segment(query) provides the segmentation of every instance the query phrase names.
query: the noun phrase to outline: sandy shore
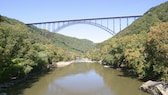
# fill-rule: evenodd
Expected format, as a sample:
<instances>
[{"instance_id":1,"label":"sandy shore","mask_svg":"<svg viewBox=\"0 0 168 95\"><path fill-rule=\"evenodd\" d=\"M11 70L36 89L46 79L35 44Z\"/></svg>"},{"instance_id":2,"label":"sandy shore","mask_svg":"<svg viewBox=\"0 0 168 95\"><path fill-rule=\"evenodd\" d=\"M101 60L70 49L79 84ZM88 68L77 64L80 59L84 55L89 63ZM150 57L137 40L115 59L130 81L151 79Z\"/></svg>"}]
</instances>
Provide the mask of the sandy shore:
<instances>
[{"instance_id":1,"label":"sandy shore","mask_svg":"<svg viewBox=\"0 0 168 95\"><path fill-rule=\"evenodd\" d=\"M81 62L88 63L95 63L97 61L91 61L90 59L84 58L80 58L82 59L78 59L70 61L65 61L57 62L52 64L52 67L63 67L71 64L72 63L83 63Z\"/></svg>"},{"instance_id":2,"label":"sandy shore","mask_svg":"<svg viewBox=\"0 0 168 95\"><path fill-rule=\"evenodd\" d=\"M53 65L52 63L53 67L63 67L69 65L75 61L68 61L64 62L66 61L60 61L62 62L53 63Z\"/></svg>"}]
</instances>

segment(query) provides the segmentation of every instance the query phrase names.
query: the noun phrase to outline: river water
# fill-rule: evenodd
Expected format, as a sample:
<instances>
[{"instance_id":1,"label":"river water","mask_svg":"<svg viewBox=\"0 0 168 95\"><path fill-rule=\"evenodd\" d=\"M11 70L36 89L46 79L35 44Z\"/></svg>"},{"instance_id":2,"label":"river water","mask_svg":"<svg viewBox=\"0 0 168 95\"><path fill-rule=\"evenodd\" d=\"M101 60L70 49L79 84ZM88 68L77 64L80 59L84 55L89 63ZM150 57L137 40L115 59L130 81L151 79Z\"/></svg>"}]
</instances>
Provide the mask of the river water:
<instances>
[{"instance_id":1,"label":"river water","mask_svg":"<svg viewBox=\"0 0 168 95\"><path fill-rule=\"evenodd\" d=\"M104 68L102 65L94 63L75 63L67 66L66 67L56 68L48 74L46 74L40 77L34 78L23 83L13 88L8 91L8 95L148 95L137 88L143 83L133 78L132 78L124 76L120 71L109 68Z\"/></svg>"}]
</instances>

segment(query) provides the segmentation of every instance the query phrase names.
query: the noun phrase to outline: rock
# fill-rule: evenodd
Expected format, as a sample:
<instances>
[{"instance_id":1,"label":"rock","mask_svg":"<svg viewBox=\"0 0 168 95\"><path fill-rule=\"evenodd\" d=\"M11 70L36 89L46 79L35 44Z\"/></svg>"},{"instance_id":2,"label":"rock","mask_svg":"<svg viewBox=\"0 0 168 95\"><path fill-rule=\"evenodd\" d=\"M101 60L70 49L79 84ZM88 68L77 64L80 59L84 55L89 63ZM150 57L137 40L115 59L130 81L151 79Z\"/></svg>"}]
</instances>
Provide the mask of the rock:
<instances>
[{"instance_id":1,"label":"rock","mask_svg":"<svg viewBox=\"0 0 168 95\"><path fill-rule=\"evenodd\" d=\"M110 66L108 65L104 65L105 68L110 68Z\"/></svg>"},{"instance_id":2,"label":"rock","mask_svg":"<svg viewBox=\"0 0 168 95\"><path fill-rule=\"evenodd\" d=\"M104 65L105 68L113 68L113 66L111 65Z\"/></svg>"},{"instance_id":3,"label":"rock","mask_svg":"<svg viewBox=\"0 0 168 95\"><path fill-rule=\"evenodd\" d=\"M101 64L104 62L101 60L99 60L98 63Z\"/></svg>"},{"instance_id":4,"label":"rock","mask_svg":"<svg viewBox=\"0 0 168 95\"><path fill-rule=\"evenodd\" d=\"M7 95L7 93L0 93L0 95Z\"/></svg>"},{"instance_id":5,"label":"rock","mask_svg":"<svg viewBox=\"0 0 168 95\"><path fill-rule=\"evenodd\" d=\"M140 89L152 95L168 95L168 83L164 82L158 82L149 80L149 81L146 82L140 86Z\"/></svg>"}]
</instances>

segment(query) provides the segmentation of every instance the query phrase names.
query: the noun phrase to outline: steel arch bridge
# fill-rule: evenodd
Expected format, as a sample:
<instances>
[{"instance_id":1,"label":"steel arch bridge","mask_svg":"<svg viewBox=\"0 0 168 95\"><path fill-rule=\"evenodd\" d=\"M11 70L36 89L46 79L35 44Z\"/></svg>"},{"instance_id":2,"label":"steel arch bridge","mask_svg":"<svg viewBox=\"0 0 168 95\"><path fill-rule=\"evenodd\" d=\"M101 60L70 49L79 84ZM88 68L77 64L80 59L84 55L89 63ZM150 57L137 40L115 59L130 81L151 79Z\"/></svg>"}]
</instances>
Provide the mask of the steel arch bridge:
<instances>
[{"instance_id":1,"label":"steel arch bridge","mask_svg":"<svg viewBox=\"0 0 168 95\"><path fill-rule=\"evenodd\" d=\"M139 18L143 15L136 15L132 16L126 16L110 17L96 18L80 19L69 20L55 21L43 22L29 23L25 25L29 25L27 26L32 25L33 25L39 28L48 30L52 32L57 32L64 28L68 27L72 25L79 24L86 24L90 25L95 26L104 30L112 35L115 35L117 28L116 28L118 25L118 31L120 31L131 24L132 22L138 18Z\"/></svg>"}]
</instances>

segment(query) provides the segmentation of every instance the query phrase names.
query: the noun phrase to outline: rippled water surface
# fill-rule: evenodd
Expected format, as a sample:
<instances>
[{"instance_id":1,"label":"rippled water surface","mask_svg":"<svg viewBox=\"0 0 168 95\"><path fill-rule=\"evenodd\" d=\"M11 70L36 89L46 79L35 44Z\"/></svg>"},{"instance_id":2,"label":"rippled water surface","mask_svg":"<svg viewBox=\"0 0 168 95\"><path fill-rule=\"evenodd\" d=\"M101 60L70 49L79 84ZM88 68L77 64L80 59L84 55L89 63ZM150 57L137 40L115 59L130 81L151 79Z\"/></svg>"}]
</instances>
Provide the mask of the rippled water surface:
<instances>
[{"instance_id":1,"label":"rippled water surface","mask_svg":"<svg viewBox=\"0 0 168 95\"><path fill-rule=\"evenodd\" d=\"M75 63L65 67L57 68L48 74L44 75L39 78L30 80L10 90L9 93L11 95L18 95L16 94L25 95L148 95L137 88L143 83L129 77L125 77L122 73L116 70L109 68L104 68L102 65L93 63Z\"/></svg>"}]
</instances>

